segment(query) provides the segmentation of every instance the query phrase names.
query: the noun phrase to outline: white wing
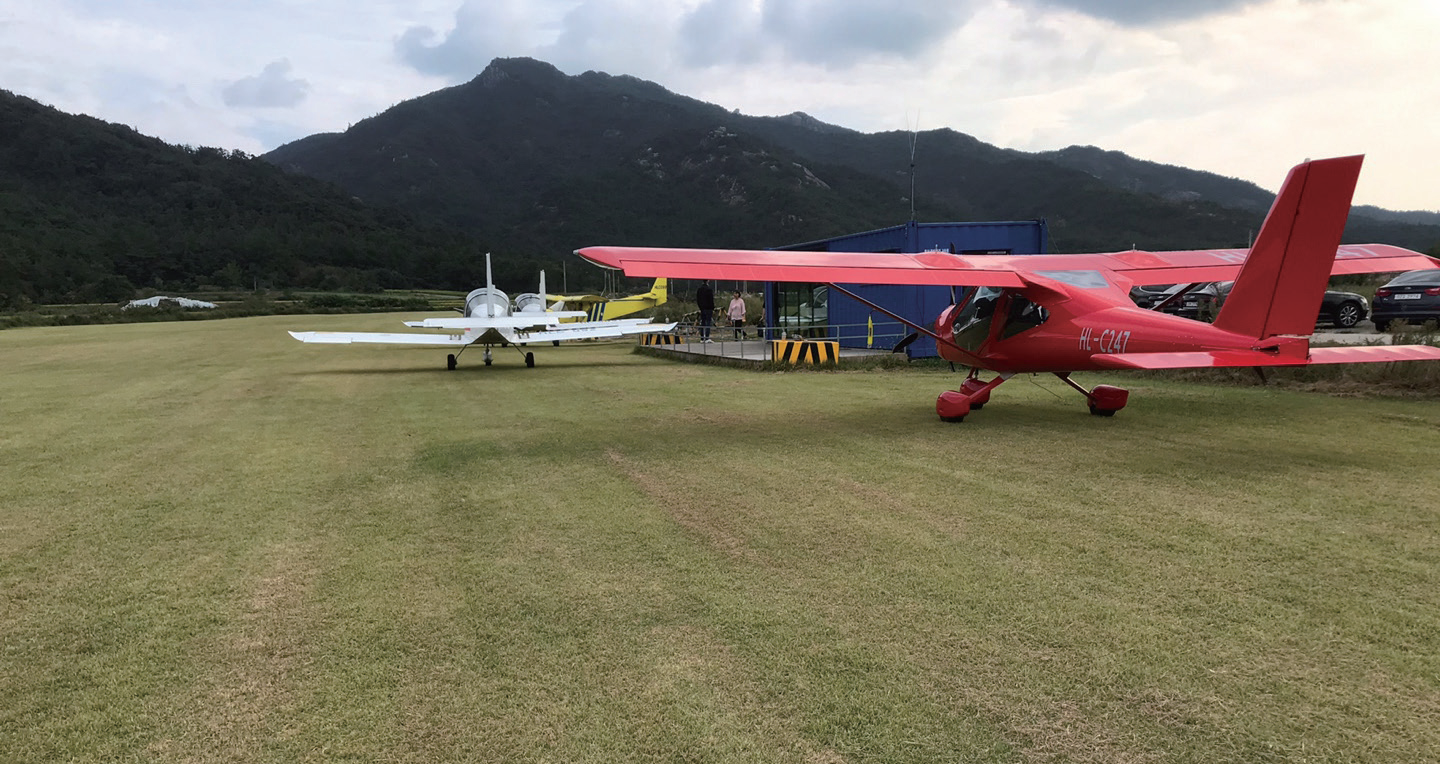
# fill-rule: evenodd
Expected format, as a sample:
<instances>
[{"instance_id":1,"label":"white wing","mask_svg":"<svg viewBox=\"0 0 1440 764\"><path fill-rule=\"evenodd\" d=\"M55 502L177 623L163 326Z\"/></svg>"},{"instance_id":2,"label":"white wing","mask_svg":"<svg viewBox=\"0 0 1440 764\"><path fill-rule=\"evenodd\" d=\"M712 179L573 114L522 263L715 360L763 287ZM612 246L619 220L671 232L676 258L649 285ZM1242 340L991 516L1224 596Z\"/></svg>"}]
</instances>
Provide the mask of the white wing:
<instances>
[{"instance_id":1,"label":"white wing","mask_svg":"<svg viewBox=\"0 0 1440 764\"><path fill-rule=\"evenodd\" d=\"M477 338L473 335L459 334L389 333L307 331L301 332L292 331L288 333L297 340L307 343L336 344L368 343L383 344L398 344L440 346L461 346L470 344Z\"/></svg>"}]
</instances>

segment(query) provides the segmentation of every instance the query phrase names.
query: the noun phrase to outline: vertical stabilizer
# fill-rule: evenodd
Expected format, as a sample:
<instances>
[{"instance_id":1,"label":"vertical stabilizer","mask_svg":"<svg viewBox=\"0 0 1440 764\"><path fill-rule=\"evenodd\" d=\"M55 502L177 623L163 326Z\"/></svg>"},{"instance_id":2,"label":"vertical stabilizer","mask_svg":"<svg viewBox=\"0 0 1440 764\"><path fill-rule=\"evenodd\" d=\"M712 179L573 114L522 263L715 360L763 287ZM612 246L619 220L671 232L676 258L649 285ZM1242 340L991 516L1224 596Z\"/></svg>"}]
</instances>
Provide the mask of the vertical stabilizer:
<instances>
[{"instance_id":1,"label":"vertical stabilizer","mask_svg":"<svg viewBox=\"0 0 1440 764\"><path fill-rule=\"evenodd\" d=\"M1259 339L1280 335L1312 335L1332 265L1342 237L1363 156L1352 156L1306 162L1292 169L1273 204L1230 293L1214 323L1217 328Z\"/></svg>"},{"instance_id":2,"label":"vertical stabilizer","mask_svg":"<svg viewBox=\"0 0 1440 764\"><path fill-rule=\"evenodd\" d=\"M488 251L485 256L486 266L486 286L487 290L493 293L494 291L493 277L492 277L490 253ZM495 317L495 307L493 303L487 301L487 317Z\"/></svg>"},{"instance_id":3,"label":"vertical stabilizer","mask_svg":"<svg viewBox=\"0 0 1440 764\"><path fill-rule=\"evenodd\" d=\"M655 280L649 295L654 298L656 306L661 305L667 302L668 280L664 277L660 277Z\"/></svg>"},{"instance_id":4,"label":"vertical stabilizer","mask_svg":"<svg viewBox=\"0 0 1440 764\"><path fill-rule=\"evenodd\" d=\"M545 274L543 268L540 272L538 295L540 299L541 310L546 311L545 302L547 298Z\"/></svg>"}]
</instances>

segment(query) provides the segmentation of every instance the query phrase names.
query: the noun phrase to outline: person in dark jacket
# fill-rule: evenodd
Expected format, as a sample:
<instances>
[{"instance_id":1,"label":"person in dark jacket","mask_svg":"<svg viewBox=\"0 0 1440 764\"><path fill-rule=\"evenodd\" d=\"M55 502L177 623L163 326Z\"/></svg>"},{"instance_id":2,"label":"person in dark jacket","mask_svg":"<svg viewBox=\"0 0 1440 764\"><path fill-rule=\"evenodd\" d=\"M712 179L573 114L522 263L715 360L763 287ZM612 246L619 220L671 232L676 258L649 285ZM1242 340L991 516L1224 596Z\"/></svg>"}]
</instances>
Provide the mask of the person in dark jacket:
<instances>
[{"instance_id":1,"label":"person in dark jacket","mask_svg":"<svg viewBox=\"0 0 1440 764\"><path fill-rule=\"evenodd\" d=\"M710 335L713 322L713 314L715 306L714 299L714 293L708 281L702 281L696 292L696 301L699 312L700 334L702 343L711 343Z\"/></svg>"}]
</instances>

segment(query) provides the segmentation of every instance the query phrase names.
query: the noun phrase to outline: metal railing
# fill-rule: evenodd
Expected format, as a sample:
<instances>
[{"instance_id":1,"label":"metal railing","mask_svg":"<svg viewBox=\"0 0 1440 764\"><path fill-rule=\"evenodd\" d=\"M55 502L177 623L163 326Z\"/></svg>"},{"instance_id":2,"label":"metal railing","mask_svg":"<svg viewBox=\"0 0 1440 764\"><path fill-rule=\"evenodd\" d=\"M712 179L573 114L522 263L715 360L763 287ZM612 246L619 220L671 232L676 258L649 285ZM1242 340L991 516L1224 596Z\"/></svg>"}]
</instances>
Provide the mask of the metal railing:
<instances>
[{"instance_id":1,"label":"metal railing","mask_svg":"<svg viewBox=\"0 0 1440 764\"><path fill-rule=\"evenodd\" d=\"M688 347L682 349L687 352L755 360L770 360L769 341L785 339L800 340L807 339L837 341L843 350L868 350L882 353L887 352L913 331L909 327L897 321L888 320L883 322L856 324L836 324L808 326L747 324L740 328L738 336L736 327L720 324L708 327L710 343L705 343L700 324L693 322L679 322L674 331Z\"/></svg>"}]
</instances>

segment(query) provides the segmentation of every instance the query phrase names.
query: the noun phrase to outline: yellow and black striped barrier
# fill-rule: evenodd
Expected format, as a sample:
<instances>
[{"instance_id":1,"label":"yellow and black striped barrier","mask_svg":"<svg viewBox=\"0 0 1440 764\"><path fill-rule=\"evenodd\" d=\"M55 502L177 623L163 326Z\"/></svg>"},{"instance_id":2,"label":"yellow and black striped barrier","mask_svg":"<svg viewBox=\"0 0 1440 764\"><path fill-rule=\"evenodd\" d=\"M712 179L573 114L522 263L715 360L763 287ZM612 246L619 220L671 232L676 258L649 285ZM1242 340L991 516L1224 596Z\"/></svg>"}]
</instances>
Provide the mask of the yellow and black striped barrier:
<instances>
[{"instance_id":1,"label":"yellow and black striped barrier","mask_svg":"<svg viewBox=\"0 0 1440 764\"><path fill-rule=\"evenodd\" d=\"M833 363L838 362L838 342L821 340L771 340L772 361L796 364L808 363L812 364Z\"/></svg>"},{"instance_id":2,"label":"yellow and black striped barrier","mask_svg":"<svg viewBox=\"0 0 1440 764\"><path fill-rule=\"evenodd\" d=\"M644 346L675 345L681 344L682 340L678 335L671 333L647 333L639 335L640 344Z\"/></svg>"}]
</instances>

